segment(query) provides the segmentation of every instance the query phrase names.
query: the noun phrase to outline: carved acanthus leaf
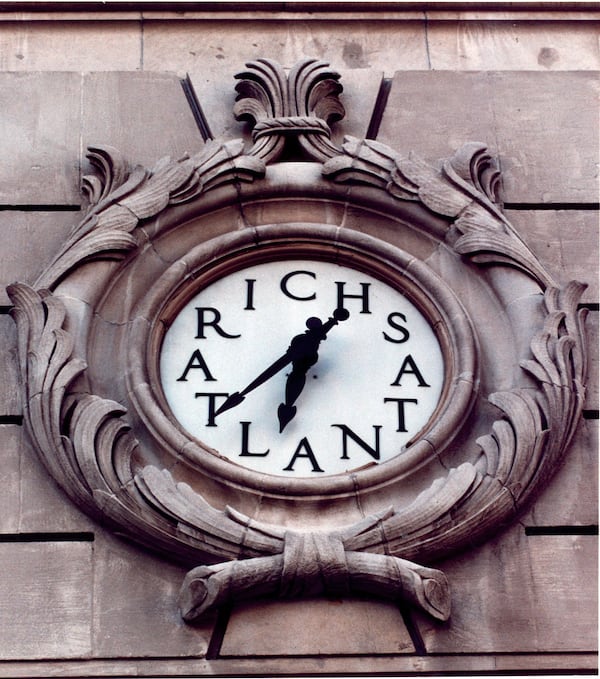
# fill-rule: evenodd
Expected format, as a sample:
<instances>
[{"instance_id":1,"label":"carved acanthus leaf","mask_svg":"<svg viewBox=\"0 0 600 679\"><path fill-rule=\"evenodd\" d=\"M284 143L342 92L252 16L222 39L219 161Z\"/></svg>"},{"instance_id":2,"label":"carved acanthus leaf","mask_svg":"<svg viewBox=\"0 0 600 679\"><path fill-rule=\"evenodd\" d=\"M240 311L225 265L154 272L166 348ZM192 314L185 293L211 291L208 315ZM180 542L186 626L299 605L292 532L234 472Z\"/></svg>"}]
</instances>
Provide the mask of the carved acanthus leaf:
<instances>
[{"instance_id":1,"label":"carved acanthus leaf","mask_svg":"<svg viewBox=\"0 0 600 679\"><path fill-rule=\"evenodd\" d=\"M253 126L252 134L254 145L248 154L262 158L268 163L277 160L283 152L287 138L293 137L297 140L309 159L323 161L340 152L330 141L330 123L345 117L344 109L338 97L343 88L339 82L340 75L329 69L329 64L315 59L303 59L287 73L281 65L270 59L260 59L246 64L247 70L235 76L240 82L235 86L238 95L233 114L238 120L247 119Z\"/></svg>"},{"instance_id":2,"label":"carved acanthus leaf","mask_svg":"<svg viewBox=\"0 0 600 679\"><path fill-rule=\"evenodd\" d=\"M482 539L496 526L504 524L521 509L555 469L566 450L580 419L584 401L584 380L586 375L584 322L586 310L578 310L577 305L585 286L573 281L563 289L549 288L545 293L547 314L544 328L531 339L532 358L521 362L522 368L532 375L540 386L537 390L520 389L492 394L489 399L505 416L493 424L492 432L476 440L481 452L476 463L466 462L435 483L406 508L397 509L377 527L367 530L346 543L346 548L391 553L403 558L430 561Z\"/></svg>"},{"instance_id":3,"label":"carved acanthus leaf","mask_svg":"<svg viewBox=\"0 0 600 679\"><path fill-rule=\"evenodd\" d=\"M518 268L532 277L544 288L555 284L533 254L495 204L500 175L495 162L484 144L477 142L467 143L438 169L411 153L403 158L382 143L346 137L343 146L344 153L324 162L323 175L336 183L352 183L372 186L385 191L397 200L419 201L434 213L453 220L452 228L448 231L448 242L458 254L467 256L478 264L504 264Z\"/></svg>"},{"instance_id":4,"label":"carved acanthus leaf","mask_svg":"<svg viewBox=\"0 0 600 679\"><path fill-rule=\"evenodd\" d=\"M36 283L36 287L51 288L69 271L83 262L96 257L109 258L122 258L126 252L138 245L134 232L140 221L155 216L168 206L190 201L221 185L235 180L248 182L264 175L265 169L262 160L244 155L242 139L224 143L210 142L195 156L175 161L164 157L150 172L139 166L128 170L119 152L107 146L90 148L89 156L93 164L101 170L101 178L84 177L84 182L93 204L84 220L77 226L43 275Z\"/></svg>"},{"instance_id":5,"label":"carved acanthus leaf","mask_svg":"<svg viewBox=\"0 0 600 679\"><path fill-rule=\"evenodd\" d=\"M43 463L73 501L87 513L104 522L108 521L122 530L125 526L134 539L151 547L172 554L175 549L179 558L195 564L200 560L210 562L228 557L232 559L280 552L284 531L262 527L233 510L217 511L183 484L176 485L168 472L148 467L136 474L132 467L133 453L138 445L124 416L127 412L120 403L78 389L70 391L70 387L86 368L85 362L74 355L74 338L63 327L66 314L62 301L47 291L37 292L25 284L14 284L7 289L15 307L12 312L18 328L19 351L24 379L25 415L28 428Z\"/></svg>"},{"instance_id":6,"label":"carved acanthus leaf","mask_svg":"<svg viewBox=\"0 0 600 679\"><path fill-rule=\"evenodd\" d=\"M468 256L475 262L479 264L505 264L519 269L529 275L544 288L555 285L554 281L540 264L535 256L514 230L503 216L497 217L480 205L473 201L454 222L454 227L459 234L452 245L457 253Z\"/></svg>"},{"instance_id":7,"label":"carved acanthus leaf","mask_svg":"<svg viewBox=\"0 0 600 679\"><path fill-rule=\"evenodd\" d=\"M141 166L130 167L128 163L118 149L108 145L89 146L86 156L98 174L92 175L84 175L82 179L82 191L88 198L91 208L88 215L106 208L108 204L115 202L135 189L147 177L147 171Z\"/></svg>"},{"instance_id":8,"label":"carved acanthus leaf","mask_svg":"<svg viewBox=\"0 0 600 679\"><path fill-rule=\"evenodd\" d=\"M486 145L480 142L468 142L458 149L452 157L444 161L443 168L445 175L458 186L470 193L478 200L487 199L486 203L491 210L497 211L495 207L498 202L498 191L501 179L501 174L496 160L489 152Z\"/></svg>"}]
</instances>

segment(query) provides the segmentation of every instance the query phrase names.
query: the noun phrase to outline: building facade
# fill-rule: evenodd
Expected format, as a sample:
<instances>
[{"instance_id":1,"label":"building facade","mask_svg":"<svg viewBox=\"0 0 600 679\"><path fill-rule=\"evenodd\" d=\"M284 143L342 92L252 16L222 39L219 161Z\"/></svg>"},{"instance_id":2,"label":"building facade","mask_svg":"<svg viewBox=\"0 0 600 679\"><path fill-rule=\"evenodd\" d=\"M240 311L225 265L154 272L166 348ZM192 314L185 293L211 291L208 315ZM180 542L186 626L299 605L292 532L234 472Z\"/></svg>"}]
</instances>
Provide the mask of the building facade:
<instances>
[{"instance_id":1,"label":"building facade","mask_svg":"<svg viewBox=\"0 0 600 679\"><path fill-rule=\"evenodd\" d=\"M0 676L240 675L586 672L597 669L597 588L599 13L593 6L378 4L127 5L73 6L4 4L0 11L2 158L0 173L1 313ZM204 283L181 289L175 266L183 262L192 279L212 283L242 270L245 309L254 313L263 278L289 301L310 301L333 259L361 272L338 297L319 356L367 309L366 286L390 283L408 297L437 334L442 367L437 368L426 331L416 331L385 289L384 348L419 337L385 387L410 379L417 389L408 398L377 394L391 411L413 463L381 459L377 425L356 433L377 377L353 358L356 381L341 382L338 393L351 393L352 422L327 421L353 474L327 468L309 432L269 479L253 427L242 421L242 461L211 457L176 436L190 406L170 399L163 379L143 366L147 353L156 366L167 334L128 334L140 317L172 328L184 309L196 310L194 336L176 360L180 384L192 373L211 383L213 364L199 342L205 331L226 343L238 331L227 323L221 297L194 302ZM109 430L91 428L98 410L92 399L111 399L108 423L122 420L138 446L127 450L125 479L115 442L110 474L102 461ZM222 561L235 566L215 604L201 613L192 567L209 563L214 583ZM408 430L413 408L439 377L439 395L413 432ZM288 379L305 397L314 381L301 352ZM256 571L258 558L283 559L275 590L263 591L274 567ZM217 396L196 395L212 425L221 418ZM296 422L295 397L286 395L281 430ZM391 559L353 572L356 554ZM193 508L206 499L211 510L183 510L185 490ZM262 321L270 330L285 323L276 312ZM67 320L54 326L53 310L65 306ZM76 365L83 359L72 382L55 381ZM147 403L145 385L167 394ZM243 397L258 389L239 374ZM73 342L62 363L56 364L66 336ZM279 261L304 263L284 271L272 267ZM268 364L269 351L252 368L256 374ZM334 314L346 305L351 319Z\"/></svg>"}]
</instances>

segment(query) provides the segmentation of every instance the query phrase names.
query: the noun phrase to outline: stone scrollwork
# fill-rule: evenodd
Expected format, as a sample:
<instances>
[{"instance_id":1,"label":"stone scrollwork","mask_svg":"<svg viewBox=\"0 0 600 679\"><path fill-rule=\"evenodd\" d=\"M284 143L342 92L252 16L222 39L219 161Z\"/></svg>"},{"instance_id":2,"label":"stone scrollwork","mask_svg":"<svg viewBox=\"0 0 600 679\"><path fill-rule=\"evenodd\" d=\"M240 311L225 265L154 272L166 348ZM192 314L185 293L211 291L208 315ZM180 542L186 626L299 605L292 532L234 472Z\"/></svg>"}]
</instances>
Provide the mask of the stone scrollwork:
<instances>
[{"instance_id":1,"label":"stone scrollwork","mask_svg":"<svg viewBox=\"0 0 600 679\"><path fill-rule=\"evenodd\" d=\"M192 157L174 161L165 157L150 171L138 165L131 169L118 150L107 146L88 147L88 157L101 176L89 175L83 177L82 187L90 202L88 213L72 234L37 284L43 286L56 282L72 268L99 255L105 258L110 251L115 256L122 256L137 245L134 231L140 220L149 219L168 207L187 202L221 185L237 181L250 182L264 175L265 167L261 160L244 154L241 139L223 143L209 142L201 152Z\"/></svg>"},{"instance_id":2,"label":"stone scrollwork","mask_svg":"<svg viewBox=\"0 0 600 679\"><path fill-rule=\"evenodd\" d=\"M403 600L422 609L438 620L447 620L450 612L450 600L447 579L441 571L423 567L392 556L347 550L341 537L334 534L285 532L284 550L280 555L219 564L215 566L200 566L190 571L184 581L179 602L184 620L194 621L210 609L231 601L260 596L287 598L311 597L324 594L340 597L358 593L373 595L390 600Z\"/></svg>"},{"instance_id":3,"label":"stone scrollwork","mask_svg":"<svg viewBox=\"0 0 600 679\"><path fill-rule=\"evenodd\" d=\"M574 282L559 286L511 226L496 203L499 171L483 144L469 143L436 169L410 154L404 158L379 142L347 138L340 150L330 141L329 124L343 117L339 76L318 60L305 60L289 72L270 60L258 60L240 74L235 115L253 122L253 147L246 152L242 141L209 144L193 158L160 161L153 170L130 168L118 152L107 147L90 147L90 158L100 174L83 179L91 208L33 288L20 282L9 287L17 329L25 418L32 440L47 469L73 501L98 520L156 551L191 566L181 591L180 604L184 620L191 621L224 602L258 596L287 597L359 593L409 602L442 621L450 616L449 585L442 571L423 566L486 538L508 522L539 491L564 456L581 416L586 378L585 310L577 310L584 285ZM90 260L101 259L114 265L100 282L92 276L87 283L92 290L117 274L125 254L141 251L140 227L184 204L188 220L203 214L206 195L219 187L250 183L255 193L238 200L273 199L281 188L275 179L265 180L265 167L280 158L289 139L298 141L305 157L322 164L319 185L331 202L347 200L347 187L358 188L353 207L378 200L378 212L416 206L422 223L436 216L430 232L437 233L440 216L446 226L441 241L457 261L467 260L472 267L511 267L536 287L532 297L543 299L542 322L536 326L516 367L524 381L486 395L497 413L490 430L459 446L456 464L434 478L408 502L398 499L356 522L354 515L334 529L303 530L256 519L233 505L240 483L222 505L217 503L214 477L206 485L197 465L185 460L182 451L197 445L178 432L178 446L167 445L153 423L160 417L171 426L159 403L152 413L132 414L135 399L124 393L105 393L91 367L98 360L93 344L87 341L90 314L81 313L62 286ZM146 342L151 318L131 314L120 324L141 327ZM286 195L303 196L305 177L300 177L297 188L287 175ZM226 207L232 197L215 198L211 208ZM174 226L166 220L155 232L164 235ZM358 470L355 485L360 500L362 476ZM156 443L152 455L145 451L151 438ZM412 445L433 446L424 439ZM135 388L152 389L145 381Z\"/></svg>"},{"instance_id":4,"label":"stone scrollwork","mask_svg":"<svg viewBox=\"0 0 600 679\"><path fill-rule=\"evenodd\" d=\"M338 152L330 140L330 124L344 117L345 111L338 97L342 90L338 74L329 69L329 65L316 59L304 59L287 73L278 63L268 59L261 59L246 64L248 70L236 75L240 82L235 86L238 95L234 110L234 114L238 120L249 119L253 125L252 134L254 145L249 154L262 158L266 163L278 160L284 150L286 139L296 139L310 160L324 161Z\"/></svg>"},{"instance_id":5,"label":"stone scrollwork","mask_svg":"<svg viewBox=\"0 0 600 679\"><path fill-rule=\"evenodd\" d=\"M434 168L411 153L405 158L379 142L346 137L343 147L344 153L329 160L324 164L323 174L335 182L367 184L382 189L398 200L418 201L434 213L454 219L454 233L449 234L453 248L458 254L470 256L477 263L505 263L519 268L545 286L554 283L528 247L521 239L495 203L500 174L485 145L478 142L469 142L456 152L452 158L443 162L441 169Z\"/></svg>"}]
</instances>

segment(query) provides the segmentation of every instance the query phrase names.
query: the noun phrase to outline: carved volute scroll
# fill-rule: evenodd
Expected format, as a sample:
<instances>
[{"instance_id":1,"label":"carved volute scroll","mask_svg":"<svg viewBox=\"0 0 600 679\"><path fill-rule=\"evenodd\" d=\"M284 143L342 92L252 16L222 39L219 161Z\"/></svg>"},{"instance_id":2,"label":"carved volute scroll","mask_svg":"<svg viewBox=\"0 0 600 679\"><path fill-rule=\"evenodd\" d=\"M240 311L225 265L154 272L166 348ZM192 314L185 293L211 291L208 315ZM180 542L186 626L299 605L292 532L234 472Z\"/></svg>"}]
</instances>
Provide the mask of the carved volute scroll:
<instances>
[{"instance_id":1,"label":"carved volute scroll","mask_svg":"<svg viewBox=\"0 0 600 679\"><path fill-rule=\"evenodd\" d=\"M436 560L484 540L509 522L539 492L565 456L581 415L587 371L583 311L577 311L583 284L555 282L497 206L498 167L483 143L469 142L436 169L410 153L405 156L375 141L347 138L338 150L331 141L329 125L343 117L339 76L318 60L304 60L288 72L271 60L253 61L239 77L235 116L252 122L254 146L245 151L243 142L211 143L191 158L160 160L153 169L131 168L115 149L96 145L88 153L98 173L83 179L91 208L33 287L19 283L9 286L17 325L26 425L42 461L70 498L93 517L147 547L192 568L183 584L180 603L184 620L191 621L225 602L250 597L368 594L393 600L403 599L443 621L450 617L449 585L443 573L432 567ZM252 472L230 462L187 433L168 409L157 376L157 358L165 325L202 284L255 258L284 257L300 253L352 262L395 281L418 306L435 329L446 360L445 391L429 423L394 460L321 479L285 478ZM299 149L300 163L275 162ZM476 322L481 308L491 309L485 324Z\"/></svg>"}]
</instances>

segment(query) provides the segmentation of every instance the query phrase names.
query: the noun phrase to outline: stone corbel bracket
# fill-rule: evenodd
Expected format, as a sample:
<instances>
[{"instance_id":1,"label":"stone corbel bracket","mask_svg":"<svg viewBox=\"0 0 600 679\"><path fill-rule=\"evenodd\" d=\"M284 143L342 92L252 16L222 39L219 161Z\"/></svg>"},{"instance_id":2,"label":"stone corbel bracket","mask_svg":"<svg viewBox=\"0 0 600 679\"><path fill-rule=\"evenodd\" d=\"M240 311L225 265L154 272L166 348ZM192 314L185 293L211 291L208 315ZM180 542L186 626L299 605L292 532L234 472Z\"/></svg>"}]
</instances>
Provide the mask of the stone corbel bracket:
<instances>
[{"instance_id":1,"label":"stone corbel bracket","mask_svg":"<svg viewBox=\"0 0 600 679\"><path fill-rule=\"evenodd\" d=\"M180 593L182 614L190 622L224 601L252 596L305 596L314 594L359 592L408 601L444 621L450 614L448 582L442 572L422 566L488 537L514 518L560 464L580 420L586 381L585 311L577 308L584 286L576 281L559 286L500 212L495 193L500 174L483 144L469 143L436 170L410 153L406 158L378 142L347 138L341 150L331 144L328 124L342 116L339 77L317 60L305 60L288 74L271 60L252 62L240 77L235 115L254 121L254 147L245 153L242 141L208 144L200 154L177 161L163 159L152 171L130 167L116 151L107 147L90 148L90 157L100 174L84 179L92 207L33 288L21 283L9 287L17 329L25 420L34 445L49 472L74 502L96 519L152 549L192 567ZM509 266L534 285L542 319L531 332L529 316L519 331L530 339L516 366L524 382L488 393L497 415L488 432L452 447L450 437L443 452L457 456L457 464L434 478L410 503L394 496L392 504L358 522L349 520L335 530L307 532L257 520L232 506L245 488L238 482L223 509L210 502L203 470L222 464L215 455L177 429L155 399L151 375L138 381L128 396L110 390L124 379L121 373L98 380L96 347L87 341L90 325L117 274L151 251L152 239L170 235L182 221L199 218L235 200L276 199L285 184L287 197L305 197L307 177L330 202L347 201L350 187L354 208L418 219L414 228L426 227L460 262L497 273ZM265 166L281 157L290 138L297 139L305 156L320 163L321 177L315 180L314 161L295 179L280 180L274 164L271 178L265 178ZM397 478L372 469L355 472L349 485L358 498L373 486L398 487L410 471L403 467ZM124 315L122 342L149 346L150 316ZM441 454L443 446L433 446L430 438L415 441L404 454L419 460L418 470ZM312 227L299 231L313 239L341 239L344 230L337 226ZM285 485L299 506L306 497L327 497L327 487L304 484L300 491ZM84 313L72 297L74 278L89 291ZM217 239L211 251L217 262L234 237ZM184 258L165 271L194 278ZM296 227L280 225L265 231L281 240ZM83 265L98 258L108 265L90 273ZM123 373L147 375L145 366L125 365ZM177 478L178 468L193 478L193 485ZM246 199L238 192L241 183L253 187ZM368 249L374 238L362 234L359 241ZM261 230L247 229L258 245Z\"/></svg>"}]
</instances>

